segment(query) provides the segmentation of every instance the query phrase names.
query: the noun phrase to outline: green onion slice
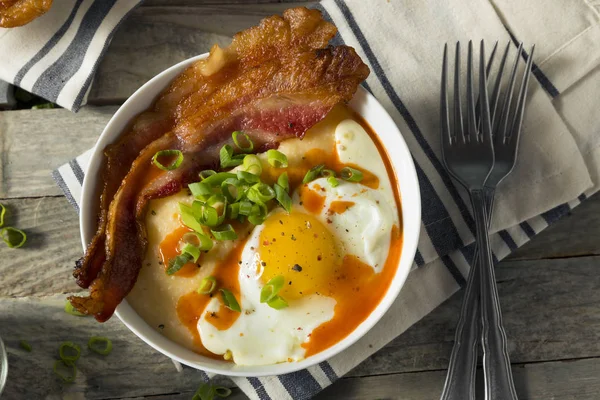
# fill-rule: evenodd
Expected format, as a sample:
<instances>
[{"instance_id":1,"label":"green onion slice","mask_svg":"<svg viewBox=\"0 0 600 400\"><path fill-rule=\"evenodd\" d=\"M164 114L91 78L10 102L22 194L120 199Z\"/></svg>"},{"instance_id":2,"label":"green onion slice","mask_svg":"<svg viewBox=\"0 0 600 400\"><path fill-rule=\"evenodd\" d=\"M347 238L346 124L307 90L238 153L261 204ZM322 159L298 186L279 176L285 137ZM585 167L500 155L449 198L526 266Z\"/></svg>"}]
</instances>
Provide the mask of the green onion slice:
<instances>
[{"instance_id":1,"label":"green onion slice","mask_svg":"<svg viewBox=\"0 0 600 400\"><path fill-rule=\"evenodd\" d=\"M188 205L183 203L179 203L180 214L183 224L197 232L202 232L203 230L202 226L195 217L193 208Z\"/></svg>"},{"instance_id":2,"label":"green onion slice","mask_svg":"<svg viewBox=\"0 0 600 400\"><path fill-rule=\"evenodd\" d=\"M246 155L243 160L243 170L252 174L259 176L262 172L262 164L259 158L255 155L251 154L252 155Z\"/></svg>"},{"instance_id":3,"label":"green onion slice","mask_svg":"<svg viewBox=\"0 0 600 400\"><path fill-rule=\"evenodd\" d=\"M216 206L223 212L220 215L218 209L206 203L199 201L194 201L192 205L193 215L197 220L201 224L206 226L213 227L218 226L224 219L226 208L226 203L212 203Z\"/></svg>"},{"instance_id":4,"label":"green onion slice","mask_svg":"<svg viewBox=\"0 0 600 400\"><path fill-rule=\"evenodd\" d=\"M267 214L268 210L267 206L262 202L258 202L253 205L250 213L248 216L248 221L255 225L259 225L263 223L266 219Z\"/></svg>"},{"instance_id":5,"label":"green onion slice","mask_svg":"<svg viewBox=\"0 0 600 400\"><path fill-rule=\"evenodd\" d=\"M183 253L170 260L169 259L169 263L167 271L166 270L167 275L172 275L176 273L178 271L186 264L191 261L192 261L193 257L188 253Z\"/></svg>"},{"instance_id":6,"label":"green onion slice","mask_svg":"<svg viewBox=\"0 0 600 400\"><path fill-rule=\"evenodd\" d=\"M246 187L240 179L234 178L229 178L222 182L221 186L221 190L223 194L229 203L233 203L240 200L244 196Z\"/></svg>"},{"instance_id":7,"label":"green onion slice","mask_svg":"<svg viewBox=\"0 0 600 400\"><path fill-rule=\"evenodd\" d=\"M243 164L243 158L239 157L233 155L233 146L226 144L220 150L220 162L221 168L228 168L237 166Z\"/></svg>"},{"instance_id":8,"label":"green onion slice","mask_svg":"<svg viewBox=\"0 0 600 400\"><path fill-rule=\"evenodd\" d=\"M230 309L234 311L241 312L241 309L239 304L232 292L226 289L220 289L220 290L222 294L222 298L225 306Z\"/></svg>"},{"instance_id":9,"label":"green onion slice","mask_svg":"<svg viewBox=\"0 0 600 400\"><path fill-rule=\"evenodd\" d=\"M237 176L236 174L227 172L219 172L221 173L216 173L211 175L203 180L202 183L203 183L210 186L211 187L219 187L223 182L224 181L229 178L236 178Z\"/></svg>"},{"instance_id":10,"label":"green onion slice","mask_svg":"<svg viewBox=\"0 0 600 400\"><path fill-rule=\"evenodd\" d=\"M53 103L47 102L48 103L43 103L32 106L31 109L51 109L55 108Z\"/></svg>"},{"instance_id":11,"label":"green onion slice","mask_svg":"<svg viewBox=\"0 0 600 400\"><path fill-rule=\"evenodd\" d=\"M199 173L199 177L200 177L202 181L211 176L216 174L217 172L213 170L204 170Z\"/></svg>"},{"instance_id":12,"label":"green onion slice","mask_svg":"<svg viewBox=\"0 0 600 400\"><path fill-rule=\"evenodd\" d=\"M83 317L87 315L80 312L76 309L74 307L70 301L68 300L66 300L64 308L65 312L71 315Z\"/></svg>"},{"instance_id":13,"label":"green onion slice","mask_svg":"<svg viewBox=\"0 0 600 400\"><path fill-rule=\"evenodd\" d=\"M66 361L61 359L62 360L57 360L54 364L53 368L53 372L66 383L71 383L75 381L76 375L76 368L73 362ZM61 370L65 370L66 368L68 374L64 374Z\"/></svg>"},{"instance_id":14,"label":"green onion slice","mask_svg":"<svg viewBox=\"0 0 600 400\"><path fill-rule=\"evenodd\" d=\"M161 169L166 171L173 170L179 167L183 161L184 157L182 152L179 150L163 150L156 152L152 159L153 164ZM176 157L173 161L167 165L162 164L158 159L163 157Z\"/></svg>"},{"instance_id":15,"label":"green onion slice","mask_svg":"<svg viewBox=\"0 0 600 400\"><path fill-rule=\"evenodd\" d=\"M4 224L4 218L6 211L6 209L4 205L0 203L0 226L1 228Z\"/></svg>"},{"instance_id":16,"label":"green onion slice","mask_svg":"<svg viewBox=\"0 0 600 400\"><path fill-rule=\"evenodd\" d=\"M202 198L205 196L209 196L213 194L213 192L210 186L202 182L196 182L194 183L190 183L188 186L193 196L197 198Z\"/></svg>"},{"instance_id":17,"label":"green onion slice","mask_svg":"<svg viewBox=\"0 0 600 400\"><path fill-rule=\"evenodd\" d=\"M239 215L240 204L238 203L228 204L227 217L230 219L236 219Z\"/></svg>"},{"instance_id":18,"label":"green onion slice","mask_svg":"<svg viewBox=\"0 0 600 400\"><path fill-rule=\"evenodd\" d=\"M278 275L269 280L266 285L262 288L260 296L260 303L267 303L271 300L276 297L279 292L283 287L285 283L285 279L282 275Z\"/></svg>"},{"instance_id":19,"label":"green onion slice","mask_svg":"<svg viewBox=\"0 0 600 400\"><path fill-rule=\"evenodd\" d=\"M61 359L66 362L75 362L80 358L81 352L80 346L70 341L61 343L59 350L59 355Z\"/></svg>"},{"instance_id":20,"label":"green onion slice","mask_svg":"<svg viewBox=\"0 0 600 400\"><path fill-rule=\"evenodd\" d=\"M196 247L199 251L209 251L213 246L213 242L208 235L202 233L194 232L188 232L183 235L180 241L180 244L183 244L182 251L180 252L185 253L184 248L186 244ZM195 262L197 261L197 257L194 261Z\"/></svg>"},{"instance_id":21,"label":"green onion slice","mask_svg":"<svg viewBox=\"0 0 600 400\"><path fill-rule=\"evenodd\" d=\"M254 149L254 144L250 138L247 134L240 131L235 131L232 133L232 137L235 144L242 152L249 153ZM239 138L243 136L243 140L246 144L246 146L241 145Z\"/></svg>"},{"instance_id":22,"label":"green onion slice","mask_svg":"<svg viewBox=\"0 0 600 400\"><path fill-rule=\"evenodd\" d=\"M275 198L276 194L274 189L270 186L266 184L261 182L254 185L249 189L246 195L249 200L255 203L265 203L271 199Z\"/></svg>"},{"instance_id":23,"label":"green onion slice","mask_svg":"<svg viewBox=\"0 0 600 400\"><path fill-rule=\"evenodd\" d=\"M32 350L32 346L26 341L25 340L21 340L19 344L21 348L28 352L31 352Z\"/></svg>"},{"instance_id":24,"label":"green onion slice","mask_svg":"<svg viewBox=\"0 0 600 400\"><path fill-rule=\"evenodd\" d=\"M335 188L336 187L339 185L339 182L337 178L333 176L329 176L327 179L327 181L331 187Z\"/></svg>"},{"instance_id":25,"label":"green onion slice","mask_svg":"<svg viewBox=\"0 0 600 400\"><path fill-rule=\"evenodd\" d=\"M224 224L217 228L213 229L211 229L211 232L215 238L215 239L220 241L227 240L233 240L237 239L237 235L235 231L231 225L229 224Z\"/></svg>"},{"instance_id":26,"label":"green onion slice","mask_svg":"<svg viewBox=\"0 0 600 400\"><path fill-rule=\"evenodd\" d=\"M340 172L340 177L345 180L347 181L354 182L360 182L363 178L363 176L362 172L356 169L349 167L344 167Z\"/></svg>"},{"instance_id":27,"label":"green onion slice","mask_svg":"<svg viewBox=\"0 0 600 400\"><path fill-rule=\"evenodd\" d=\"M303 184L305 184L310 182L316 179L321 173L321 171L325 168L324 164L319 164L319 165L312 167L306 174L303 179Z\"/></svg>"},{"instance_id":28,"label":"green onion slice","mask_svg":"<svg viewBox=\"0 0 600 400\"><path fill-rule=\"evenodd\" d=\"M92 351L98 354L106 356L112 351L112 342L109 338L103 337L94 336L89 339L88 344L88 348ZM97 345L103 345L100 347Z\"/></svg>"},{"instance_id":29,"label":"green onion slice","mask_svg":"<svg viewBox=\"0 0 600 400\"><path fill-rule=\"evenodd\" d=\"M181 254L186 254L190 256L191 258L190 262L191 261L195 263L198 259L200 255L200 249L196 246L193 245L189 243L185 243L182 247L181 250Z\"/></svg>"},{"instance_id":30,"label":"green onion slice","mask_svg":"<svg viewBox=\"0 0 600 400\"><path fill-rule=\"evenodd\" d=\"M213 386L214 392L218 397L225 398L231 395L232 392L231 389L221 386Z\"/></svg>"},{"instance_id":31,"label":"green onion slice","mask_svg":"<svg viewBox=\"0 0 600 400\"><path fill-rule=\"evenodd\" d=\"M275 168L284 168L288 167L288 160L286 155L278 150L271 149L267 151L267 157L269 164Z\"/></svg>"},{"instance_id":32,"label":"green onion slice","mask_svg":"<svg viewBox=\"0 0 600 400\"><path fill-rule=\"evenodd\" d=\"M237 180L245 182L249 184L259 183L261 178L257 175L253 173L245 171L241 170L237 171Z\"/></svg>"},{"instance_id":33,"label":"green onion slice","mask_svg":"<svg viewBox=\"0 0 600 400\"><path fill-rule=\"evenodd\" d=\"M239 204L239 214L245 216L249 216L252 211L253 205L250 201L244 200L236 204Z\"/></svg>"},{"instance_id":34,"label":"green onion slice","mask_svg":"<svg viewBox=\"0 0 600 400\"><path fill-rule=\"evenodd\" d=\"M284 172L279 176L277 180L277 184L283 188L286 192L289 192L290 188L289 185L289 181L287 172Z\"/></svg>"},{"instance_id":35,"label":"green onion slice","mask_svg":"<svg viewBox=\"0 0 600 400\"><path fill-rule=\"evenodd\" d=\"M267 302L267 305L274 309L279 310L287 307L289 305L288 304L284 299L279 296L274 296L271 300Z\"/></svg>"},{"instance_id":36,"label":"green onion slice","mask_svg":"<svg viewBox=\"0 0 600 400\"><path fill-rule=\"evenodd\" d=\"M25 243L27 238L26 234L21 230L15 228L9 227L4 228L0 229L0 236L5 243L6 243L8 247L13 248L18 248L22 247Z\"/></svg>"},{"instance_id":37,"label":"green onion slice","mask_svg":"<svg viewBox=\"0 0 600 400\"><path fill-rule=\"evenodd\" d=\"M285 189L278 184L274 184L274 188L276 193L276 198L277 200L281 205L289 214L290 210L291 212L292 202L291 198Z\"/></svg>"},{"instance_id":38,"label":"green onion slice","mask_svg":"<svg viewBox=\"0 0 600 400\"><path fill-rule=\"evenodd\" d=\"M212 276L208 276L210 277L205 277L201 282L200 286L197 290L197 293L202 294L209 294L213 292L215 290L216 286L216 279Z\"/></svg>"}]
</instances>

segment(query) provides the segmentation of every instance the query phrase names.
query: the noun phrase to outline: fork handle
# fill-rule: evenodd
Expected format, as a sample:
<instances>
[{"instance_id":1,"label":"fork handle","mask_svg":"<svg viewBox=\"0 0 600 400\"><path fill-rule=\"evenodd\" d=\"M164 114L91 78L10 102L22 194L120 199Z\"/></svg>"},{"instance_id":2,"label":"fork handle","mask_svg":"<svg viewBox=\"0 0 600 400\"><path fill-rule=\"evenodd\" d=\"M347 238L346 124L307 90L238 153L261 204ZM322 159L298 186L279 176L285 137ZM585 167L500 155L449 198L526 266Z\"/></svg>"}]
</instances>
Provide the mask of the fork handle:
<instances>
[{"instance_id":1,"label":"fork handle","mask_svg":"<svg viewBox=\"0 0 600 400\"><path fill-rule=\"evenodd\" d=\"M477 237L477 243L479 248L480 293L480 302L482 321L483 360L485 387L485 399L490 400L518 400L514 385L507 345L506 334L503 326L499 298L497 290L487 227L487 217L485 211L485 194L483 190L471 190L471 199L475 218Z\"/></svg>"},{"instance_id":2,"label":"fork handle","mask_svg":"<svg viewBox=\"0 0 600 400\"><path fill-rule=\"evenodd\" d=\"M475 400L475 378L477 362L477 346L480 338L479 333L480 324L479 301L480 285L479 260L479 248L476 246L471 269L469 273L455 335L455 340L450 359L446 380L440 400ZM489 228L493 207L495 190L486 187L484 191L487 222L487 227Z\"/></svg>"}]
</instances>

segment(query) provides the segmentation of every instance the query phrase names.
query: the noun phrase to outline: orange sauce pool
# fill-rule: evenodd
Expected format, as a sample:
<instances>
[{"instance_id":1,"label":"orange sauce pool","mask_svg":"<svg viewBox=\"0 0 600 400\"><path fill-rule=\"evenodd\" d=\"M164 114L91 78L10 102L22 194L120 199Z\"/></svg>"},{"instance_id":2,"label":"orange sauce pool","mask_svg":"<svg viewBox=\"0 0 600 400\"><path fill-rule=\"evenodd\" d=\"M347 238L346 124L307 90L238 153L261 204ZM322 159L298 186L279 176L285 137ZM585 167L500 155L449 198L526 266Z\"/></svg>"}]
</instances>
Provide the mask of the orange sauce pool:
<instances>
[{"instance_id":1,"label":"orange sauce pool","mask_svg":"<svg viewBox=\"0 0 600 400\"><path fill-rule=\"evenodd\" d=\"M199 353L217 359L223 359L223 357L214 354L208 351L202 344L197 327L198 321L211 299L216 296L219 300L221 304L217 312L205 315L205 319L219 330L225 330L232 326L241 313L231 310L223 305L220 288L229 289L236 298L239 304L241 304L240 288L238 279L239 267L239 263L246 240L241 240L236 246L218 266L216 266L211 276L215 278L217 284L215 289L210 295L200 294L194 291L179 298L177 305L177 314L179 319L188 329L193 336L195 350Z\"/></svg>"}]
</instances>

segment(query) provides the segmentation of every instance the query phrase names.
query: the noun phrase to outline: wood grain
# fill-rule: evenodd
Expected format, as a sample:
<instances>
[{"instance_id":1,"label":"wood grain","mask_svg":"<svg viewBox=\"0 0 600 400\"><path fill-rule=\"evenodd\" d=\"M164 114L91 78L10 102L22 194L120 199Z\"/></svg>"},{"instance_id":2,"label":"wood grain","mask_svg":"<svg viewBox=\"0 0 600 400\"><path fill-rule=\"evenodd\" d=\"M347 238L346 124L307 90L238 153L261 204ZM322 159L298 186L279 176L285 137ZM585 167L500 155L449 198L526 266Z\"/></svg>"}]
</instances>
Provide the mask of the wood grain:
<instances>
[{"instance_id":1,"label":"wood grain","mask_svg":"<svg viewBox=\"0 0 600 400\"><path fill-rule=\"evenodd\" d=\"M92 147L117 107L84 107L77 115L65 109L25 110L0 112L0 198L37 197L62 194L51 177L52 170Z\"/></svg>"},{"instance_id":2,"label":"wood grain","mask_svg":"<svg viewBox=\"0 0 600 400\"><path fill-rule=\"evenodd\" d=\"M116 33L106 54L99 67L88 98L89 104L114 104L122 102L149 79L169 67L183 60L209 51L213 44L227 45L236 32L257 24L265 16L279 14L284 10L295 5L310 6L311 3L304 2L296 4L287 2L283 4L258 4L241 7L236 5L224 6L211 5L188 7L140 7L131 14Z\"/></svg>"}]
</instances>

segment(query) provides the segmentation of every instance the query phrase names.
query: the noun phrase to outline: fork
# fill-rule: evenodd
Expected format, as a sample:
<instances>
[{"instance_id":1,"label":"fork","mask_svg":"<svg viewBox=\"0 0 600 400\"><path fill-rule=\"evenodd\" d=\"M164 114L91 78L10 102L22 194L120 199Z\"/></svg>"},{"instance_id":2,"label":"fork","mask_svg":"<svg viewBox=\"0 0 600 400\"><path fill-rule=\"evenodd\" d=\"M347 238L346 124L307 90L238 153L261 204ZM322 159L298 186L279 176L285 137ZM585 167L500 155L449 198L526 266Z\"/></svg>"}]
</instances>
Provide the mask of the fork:
<instances>
[{"instance_id":1,"label":"fork","mask_svg":"<svg viewBox=\"0 0 600 400\"><path fill-rule=\"evenodd\" d=\"M516 106L511 114L511 102L522 43L519 47L505 96L500 118L494 122L504 68L510 46L509 42L502 59L492 94L490 108L487 96L486 73L483 66L484 48L482 40L480 59L480 100L482 120L478 122L473 99L472 44L469 41L467 94L468 130L463 129L460 101L460 46L457 42L455 77L454 133L450 132L447 93L447 44L444 50L441 101L442 137L444 161L449 172L466 187L471 195L476 220L479 244L485 251L481 260L484 269L481 275L484 355L484 370L486 378L486 398L517 399L512 380L504 330L502 324L499 304L488 243L486 250L487 229L493 206L495 187L511 172L515 163L533 54L533 47L523 76ZM441 400L474 399L474 381L476 364L478 291L478 255L476 251L461 311L447 377ZM495 46L486 70L489 71L496 48ZM462 135L462 142L457 137L457 131ZM475 153L483 148L479 158ZM491 137L491 126L495 134Z\"/></svg>"}]
</instances>

